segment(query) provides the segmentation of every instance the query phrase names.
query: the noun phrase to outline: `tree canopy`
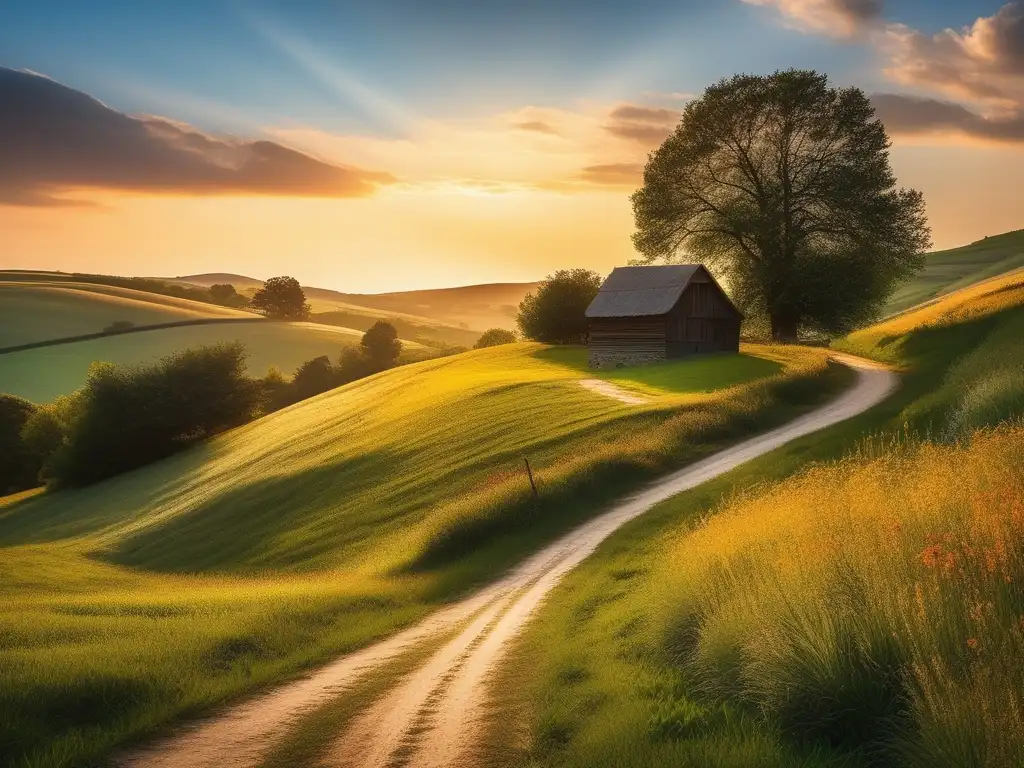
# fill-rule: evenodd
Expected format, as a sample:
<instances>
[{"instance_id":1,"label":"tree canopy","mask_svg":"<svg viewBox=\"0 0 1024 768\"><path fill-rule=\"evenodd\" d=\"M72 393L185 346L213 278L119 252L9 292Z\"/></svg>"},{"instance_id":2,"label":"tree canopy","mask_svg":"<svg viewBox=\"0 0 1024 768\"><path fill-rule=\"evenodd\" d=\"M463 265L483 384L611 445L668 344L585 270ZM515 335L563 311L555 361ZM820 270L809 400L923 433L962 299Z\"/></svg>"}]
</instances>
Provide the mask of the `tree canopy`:
<instances>
[{"instance_id":1,"label":"tree canopy","mask_svg":"<svg viewBox=\"0 0 1024 768\"><path fill-rule=\"evenodd\" d=\"M599 291L602 280L597 273L583 269L557 270L553 275L549 275L538 287L535 293L528 294L520 303L517 322L524 337L548 343L576 343L585 342L587 337L586 309Z\"/></svg>"},{"instance_id":2,"label":"tree canopy","mask_svg":"<svg viewBox=\"0 0 1024 768\"><path fill-rule=\"evenodd\" d=\"M395 367L402 348L402 344L398 337L397 331L394 326L384 320L379 320L363 334L361 345L371 369L375 372Z\"/></svg>"},{"instance_id":3,"label":"tree canopy","mask_svg":"<svg viewBox=\"0 0 1024 768\"><path fill-rule=\"evenodd\" d=\"M898 187L888 157L890 142L866 95L859 88L831 88L826 76L812 71L790 70L767 76L738 75L709 87L702 97L688 104L674 133L651 155L645 169L643 187L632 196L636 225L634 244L646 261L684 257L703 262L726 280L735 301L749 315L767 317L775 340L794 340L801 327L831 334L843 333L875 318L895 286L920 269L931 240L921 193Z\"/></svg>"},{"instance_id":4,"label":"tree canopy","mask_svg":"<svg viewBox=\"0 0 1024 768\"><path fill-rule=\"evenodd\" d=\"M255 292L249 306L265 313L269 318L285 320L302 320L308 318L311 310L303 290L296 279L286 276L279 276L265 281L264 286Z\"/></svg>"},{"instance_id":5,"label":"tree canopy","mask_svg":"<svg viewBox=\"0 0 1024 768\"><path fill-rule=\"evenodd\" d=\"M513 331L500 328L490 328L482 334L474 345L474 349L478 349L517 342L517 337Z\"/></svg>"}]
</instances>

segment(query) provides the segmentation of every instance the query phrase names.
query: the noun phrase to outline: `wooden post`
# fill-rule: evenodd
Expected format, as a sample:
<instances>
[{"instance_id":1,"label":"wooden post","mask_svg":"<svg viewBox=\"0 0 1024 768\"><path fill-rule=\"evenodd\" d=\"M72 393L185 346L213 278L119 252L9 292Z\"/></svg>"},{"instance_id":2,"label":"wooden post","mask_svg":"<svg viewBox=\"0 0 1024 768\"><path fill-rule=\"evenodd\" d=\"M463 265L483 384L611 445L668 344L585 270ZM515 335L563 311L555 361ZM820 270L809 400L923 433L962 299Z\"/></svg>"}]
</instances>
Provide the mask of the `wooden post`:
<instances>
[{"instance_id":1,"label":"wooden post","mask_svg":"<svg viewBox=\"0 0 1024 768\"><path fill-rule=\"evenodd\" d=\"M524 457L524 461L529 480L531 486L533 498L536 501L538 497L537 489L529 462L528 458Z\"/></svg>"}]
</instances>

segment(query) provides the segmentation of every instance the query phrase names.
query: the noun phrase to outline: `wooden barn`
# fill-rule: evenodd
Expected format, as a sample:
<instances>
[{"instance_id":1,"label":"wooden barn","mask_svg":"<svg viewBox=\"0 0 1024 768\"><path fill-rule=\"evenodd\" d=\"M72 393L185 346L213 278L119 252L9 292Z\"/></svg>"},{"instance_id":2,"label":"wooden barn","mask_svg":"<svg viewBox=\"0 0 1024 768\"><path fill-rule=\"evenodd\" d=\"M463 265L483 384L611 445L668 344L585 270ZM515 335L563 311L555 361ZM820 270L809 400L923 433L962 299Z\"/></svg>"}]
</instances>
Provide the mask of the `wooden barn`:
<instances>
[{"instance_id":1,"label":"wooden barn","mask_svg":"<svg viewBox=\"0 0 1024 768\"><path fill-rule=\"evenodd\" d=\"M703 265L615 267L586 311L589 335L590 367L599 368L652 362L694 354L729 351L738 352L740 329L743 316Z\"/></svg>"}]
</instances>

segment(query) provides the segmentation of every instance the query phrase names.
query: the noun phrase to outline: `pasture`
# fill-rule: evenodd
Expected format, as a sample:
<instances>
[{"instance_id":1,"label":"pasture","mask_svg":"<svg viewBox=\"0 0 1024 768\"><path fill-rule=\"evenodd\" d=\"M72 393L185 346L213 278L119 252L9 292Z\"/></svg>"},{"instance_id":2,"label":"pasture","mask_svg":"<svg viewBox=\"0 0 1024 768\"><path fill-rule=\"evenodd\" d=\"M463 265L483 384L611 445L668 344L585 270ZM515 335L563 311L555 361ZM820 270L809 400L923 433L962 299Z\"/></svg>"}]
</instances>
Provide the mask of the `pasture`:
<instances>
[{"instance_id":1,"label":"pasture","mask_svg":"<svg viewBox=\"0 0 1024 768\"><path fill-rule=\"evenodd\" d=\"M90 365L97 361L128 365L152 362L176 351L205 344L239 340L249 349L248 369L251 375L262 376L273 366L290 376L304 361L323 355L335 360L343 347L359 344L362 333L352 329L308 323L286 323L267 320L250 323L230 323L155 329L8 353L0 357L0 390L40 403L49 401L60 395L67 394L84 385ZM432 354L430 350L414 342L403 342L403 359L408 360L424 359Z\"/></svg>"},{"instance_id":2,"label":"pasture","mask_svg":"<svg viewBox=\"0 0 1024 768\"><path fill-rule=\"evenodd\" d=\"M513 649L507 664L492 684L498 705L488 724L488 765L583 766L709 765L846 766L1018 765L1024 758L1024 723L1019 714L1024 637L1018 620L1024 609L1016 584L1024 577L1022 496L1024 492L1024 345L1024 293L1011 275L952 295L940 302L852 335L841 347L898 363L905 382L892 401L848 423L793 444L711 483L681 494L619 531L560 585Z\"/></svg>"},{"instance_id":3,"label":"pasture","mask_svg":"<svg viewBox=\"0 0 1024 768\"><path fill-rule=\"evenodd\" d=\"M297 404L177 456L87 489L34 496L0 507L0 637L6 662L0 670L0 708L19 715L0 724L3 761L44 766L98 757L120 741L356 646L410 622L445 600L498 573L542 543L598 510L602 501L748 433L786 420L848 382L848 371L826 363L821 349L750 347L745 352L772 365L725 389L690 374L686 387L642 384L652 396L643 406L628 406L581 388L579 368L537 344L516 344L400 367ZM533 501L521 462L526 455L533 465L540 496ZM666 365L686 379L688 360Z\"/></svg>"},{"instance_id":4,"label":"pasture","mask_svg":"<svg viewBox=\"0 0 1024 768\"><path fill-rule=\"evenodd\" d=\"M100 332L115 321L122 320L138 325L146 325L209 318L258 318L251 313L203 303L128 289L74 282L37 280L30 282L12 280L0 275L0 348Z\"/></svg>"}]
</instances>

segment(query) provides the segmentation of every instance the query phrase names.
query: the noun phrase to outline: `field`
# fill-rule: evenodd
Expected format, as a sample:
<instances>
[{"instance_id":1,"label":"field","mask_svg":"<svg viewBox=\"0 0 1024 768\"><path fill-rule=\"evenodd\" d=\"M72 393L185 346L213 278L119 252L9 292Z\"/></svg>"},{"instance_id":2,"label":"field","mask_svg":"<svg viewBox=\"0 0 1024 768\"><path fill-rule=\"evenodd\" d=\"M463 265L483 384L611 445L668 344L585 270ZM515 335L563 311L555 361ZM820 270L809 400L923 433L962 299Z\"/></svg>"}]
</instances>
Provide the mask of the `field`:
<instances>
[{"instance_id":1,"label":"field","mask_svg":"<svg viewBox=\"0 0 1024 768\"><path fill-rule=\"evenodd\" d=\"M238 340L245 344L250 353L248 368L251 375L263 376L272 365L290 376L304 361L323 355L336 359L343 347L359 343L362 334L354 330L308 323L281 323L270 320L244 324L226 323L150 330L9 353L0 357L0 391L17 395L35 402L47 402L60 395L70 393L84 384L90 365L96 361L127 365L151 362L179 350L199 345ZM407 361L429 357L432 351L413 342L404 342L403 356Z\"/></svg>"},{"instance_id":2,"label":"field","mask_svg":"<svg viewBox=\"0 0 1024 768\"><path fill-rule=\"evenodd\" d=\"M124 320L139 325L146 325L209 318L257 318L253 314L218 306L128 289L71 282L50 282L39 280L24 282L9 280L10 273L0 276L0 349L35 342L100 332L115 321Z\"/></svg>"},{"instance_id":3,"label":"field","mask_svg":"<svg viewBox=\"0 0 1024 768\"><path fill-rule=\"evenodd\" d=\"M1024 601L1016 585L1023 578L1024 486L1024 292L1011 275L855 334L841 346L899 364L905 383L892 401L857 419L795 444L661 505L617 533L555 590L491 684L495 701L483 764L547 766L641 766L663 764L703 766L1012 766L1024 763L1024 703L1021 699Z\"/></svg>"},{"instance_id":4,"label":"field","mask_svg":"<svg viewBox=\"0 0 1024 768\"><path fill-rule=\"evenodd\" d=\"M518 344L408 365L340 388L223 435L204 446L89 489L36 495L0 507L0 649L0 710L18 714L0 723L0 763L47 765L98 757L123 740L387 633L509 566L535 547L598 510L602 501L748 433L786 420L848 382L848 371L825 363L822 350L751 347L746 380L718 390L713 370L695 376L688 360L665 365L688 384L659 387L645 368L632 385L620 370L618 384L641 387L651 396L647 405L628 406L580 387L579 351ZM532 501L521 463L530 457L540 495Z\"/></svg>"},{"instance_id":5,"label":"field","mask_svg":"<svg viewBox=\"0 0 1024 768\"><path fill-rule=\"evenodd\" d=\"M975 283L1024 267L1024 229L990 237L959 248L928 254L925 268L922 273L895 292L884 310L886 315L897 313L917 304L954 291L971 286Z\"/></svg>"}]
</instances>

